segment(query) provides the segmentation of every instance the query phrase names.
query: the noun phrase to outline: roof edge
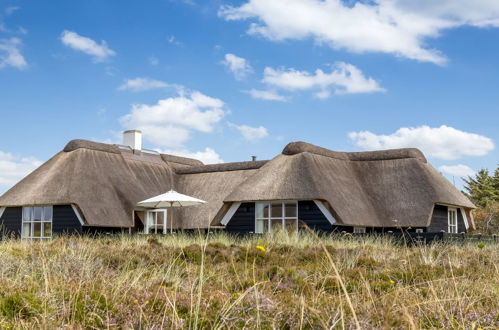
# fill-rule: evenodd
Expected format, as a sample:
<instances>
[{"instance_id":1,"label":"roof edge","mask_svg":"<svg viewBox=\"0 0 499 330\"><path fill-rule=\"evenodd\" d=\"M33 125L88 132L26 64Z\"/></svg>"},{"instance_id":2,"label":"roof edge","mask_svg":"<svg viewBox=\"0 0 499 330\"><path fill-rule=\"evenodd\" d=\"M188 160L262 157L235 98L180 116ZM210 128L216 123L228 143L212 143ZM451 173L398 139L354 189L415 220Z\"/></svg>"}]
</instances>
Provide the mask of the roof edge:
<instances>
[{"instance_id":1,"label":"roof edge","mask_svg":"<svg viewBox=\"0 0 499 330\"><path fill-rule=\"evenodd\" d=\"M306 152L324 156L341 160L360 161L370 161L389 160L398 159L413 158L427 164L427 160L422 152L416 148L411 148L391 149L374 151L356 152L339 152L317 146L309 143L299 141L297 142L292 142L286 145L282 152L285 155L293 155Z\"/></svg>"},{"instance_id":2,"label":"roof edge","mask_svg":"<svg viewBox=\"0 0 499 330\"><path fill-rule=\"evenodd\" d=\"M204 163L199 160L185 157L178 156L167 154L160 154L163 161L168 162L172 162L184 165L195 166L204 166Z\"/></svg>"},{"instance_id":3,"label":"roof edge","mask_svg":"<svg viewBox=\"0 0 499 330\"><path fill-rule=\"evenodd\" d=\"M225 163L205 165L188 168L183 169L179 169L175 172L178 174L194 174L203 173L218 172L231 171L244 170L259 169L269 161L267 160L263 160L259 161L253 161L239 162Z\"/></svg>"},{"instance_id":4,"label":"roof edge","mask_svg":"<svg viewBox=\"0 0 499 330\"><path fill-rule=\"evenodd\" d=\"M65 152L69 152L74 151L81 148L86 149L100 151L117 154L120 154L119 148L115 145L102 143L79 139L75 139L67 143L63 150Z\"/></svg>"}]
</instances>

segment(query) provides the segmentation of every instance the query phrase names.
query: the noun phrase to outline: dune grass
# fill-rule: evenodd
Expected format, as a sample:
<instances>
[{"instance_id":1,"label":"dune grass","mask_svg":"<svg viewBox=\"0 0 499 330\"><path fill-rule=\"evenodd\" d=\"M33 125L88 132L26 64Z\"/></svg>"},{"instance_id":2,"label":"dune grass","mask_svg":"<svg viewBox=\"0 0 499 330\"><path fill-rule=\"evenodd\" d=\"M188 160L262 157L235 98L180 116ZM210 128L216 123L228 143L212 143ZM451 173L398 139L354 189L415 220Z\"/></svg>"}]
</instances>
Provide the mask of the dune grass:
<instances>
[{"instance_id":1,"label":"dune grass","mask_svg":"<svg viewBox=\"0 0 499 330\"><path fill-rule=\"evenodd\" d=\"M439 244L417 247L402 247L385 238L317 237L313 235L235 238L222 233L208 236L179 234L161 237L123 236L100 238L78 237L63 237L40 243L15 240L0 241L0 328L174 328L209 329L232 328L290 328L294 329L327 328L435 328L490 329L499 327L499 246L492 244L443 245Z\"/></svg>"}]
</instances>

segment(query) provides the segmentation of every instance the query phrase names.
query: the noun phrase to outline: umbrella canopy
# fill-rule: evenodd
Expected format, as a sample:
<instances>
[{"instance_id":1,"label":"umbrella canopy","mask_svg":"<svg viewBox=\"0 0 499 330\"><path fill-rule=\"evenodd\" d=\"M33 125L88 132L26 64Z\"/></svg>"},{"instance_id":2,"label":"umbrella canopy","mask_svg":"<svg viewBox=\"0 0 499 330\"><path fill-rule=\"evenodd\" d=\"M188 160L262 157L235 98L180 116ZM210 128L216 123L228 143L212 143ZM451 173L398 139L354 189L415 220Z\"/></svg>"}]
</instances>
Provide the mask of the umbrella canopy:
<instances>
[{"instance_id":1,"label":"umbrella canopy","mask_svg":"<svg viewBox=\"0 0 499 330\"><path fill-rule=\"evenodd\" d=\"M166 193L156 196L140 202L136 205L143 207L152 208L162 208L181 207L197 205L207 203L204 201L187 195L181 194L173 190L171 190Z\"/></svg>"}]
</instances>

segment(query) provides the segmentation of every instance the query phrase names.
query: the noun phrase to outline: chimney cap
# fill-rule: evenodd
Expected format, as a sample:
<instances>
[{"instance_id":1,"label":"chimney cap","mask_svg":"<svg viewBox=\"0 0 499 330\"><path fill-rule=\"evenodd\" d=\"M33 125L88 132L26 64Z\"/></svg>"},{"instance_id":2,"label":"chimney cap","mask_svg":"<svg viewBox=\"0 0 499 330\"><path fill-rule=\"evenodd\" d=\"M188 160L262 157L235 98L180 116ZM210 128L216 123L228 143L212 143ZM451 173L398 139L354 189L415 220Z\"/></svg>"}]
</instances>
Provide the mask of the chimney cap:
<instances>
[{"instance_id":1,"label":"chimney cap","mask_svg":"<svg viewBox=\"0 0 499 330\"><path fill-rule=\"evenodd\" d=\"M137 129L133 129L129 130L126 130L122 133L142 133L142 131Z\"/></svg>"},{"instance_id":2,"label":"chimney cap","mask_svg":"<svg viewBox=\"0 0 499 330\"><path fill-rule=\"evenodd\" d=\"M258 156L253 155L252 157L251 155L252 161L256 161L257 157Z\"/></svg>"}]
</instances>

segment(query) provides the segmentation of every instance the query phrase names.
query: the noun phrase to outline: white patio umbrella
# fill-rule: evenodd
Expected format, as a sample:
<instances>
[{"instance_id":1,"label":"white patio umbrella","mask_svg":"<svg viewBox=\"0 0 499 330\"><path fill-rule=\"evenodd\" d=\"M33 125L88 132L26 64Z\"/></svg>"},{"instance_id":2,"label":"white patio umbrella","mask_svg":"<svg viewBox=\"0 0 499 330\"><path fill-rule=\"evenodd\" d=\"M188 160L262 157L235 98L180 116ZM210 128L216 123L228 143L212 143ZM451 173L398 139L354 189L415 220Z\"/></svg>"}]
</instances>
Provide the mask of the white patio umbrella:
<instances>
[{"instance_id":1,"label":"white patio umbrella","mask_svg":"<svg viewBox=\"0 0 499 330\"><path fill-rule=\"evenodd\" d=\"M147 199L138 203L137 206L156 209L159 208L168 208L181 207L192 206L206 203L207 202L190 196L179 193L173 190L171 190L166 193ZM170 220L171 232L173 226L171 215Z\"/></svg>"}]
</instances>

